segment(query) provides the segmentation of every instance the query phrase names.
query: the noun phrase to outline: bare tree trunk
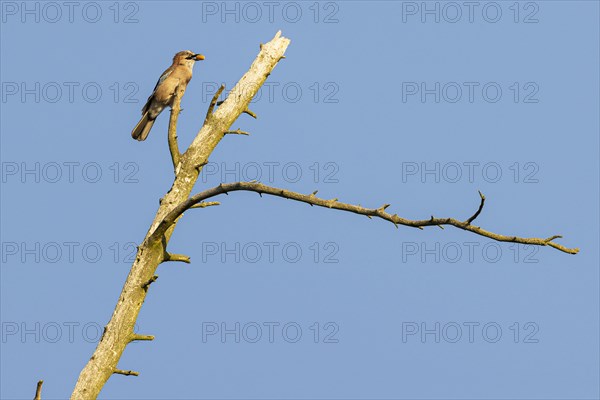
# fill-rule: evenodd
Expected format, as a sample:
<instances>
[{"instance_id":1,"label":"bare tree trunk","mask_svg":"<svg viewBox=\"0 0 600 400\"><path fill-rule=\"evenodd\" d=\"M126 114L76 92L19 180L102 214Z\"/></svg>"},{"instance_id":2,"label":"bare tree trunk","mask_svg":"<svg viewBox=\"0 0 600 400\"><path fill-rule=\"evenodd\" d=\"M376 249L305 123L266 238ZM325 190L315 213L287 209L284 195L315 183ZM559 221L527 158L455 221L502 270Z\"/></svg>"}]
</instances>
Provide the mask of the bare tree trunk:
<instances>
[{"instance_id":1,"label":"bare tree trunk","mask_svg":"<svg viewBox=\"0 0 600 400\"><path fill-rule=\"evenodd\" d=\"M278 32L270 42L261 46L260 52L248 71L240 80L231 92L226 101L212 114L216 99L214 99L204 124L186 152L179 157L176 146L170 146L175 166L175 179L171 188L161 200L157 213L143 242L138 248L137 255L123 288L110 321L106 326L97 347L89 361L82 371L70 399L95 399L112 374L138 375L135 371L117 369L118 362L128 344L136 340L153 340L152 336L134 334L134 326L151 283L156 280L155 272L159 264L165 261L190 261L186 256L169 254L166 249L175 224L170 225L161 237L152 234L164 217L178 205L187 200L203 166L214 149L233 123L243 112L247 112L249 103L282 57L290 41ZM172 122L179 111L179 104L176 100L172 113ZM169 133L170 144L176 135ZM177 100L181 100L181 92L177 92Z\"/></svg>"}]
</instances>

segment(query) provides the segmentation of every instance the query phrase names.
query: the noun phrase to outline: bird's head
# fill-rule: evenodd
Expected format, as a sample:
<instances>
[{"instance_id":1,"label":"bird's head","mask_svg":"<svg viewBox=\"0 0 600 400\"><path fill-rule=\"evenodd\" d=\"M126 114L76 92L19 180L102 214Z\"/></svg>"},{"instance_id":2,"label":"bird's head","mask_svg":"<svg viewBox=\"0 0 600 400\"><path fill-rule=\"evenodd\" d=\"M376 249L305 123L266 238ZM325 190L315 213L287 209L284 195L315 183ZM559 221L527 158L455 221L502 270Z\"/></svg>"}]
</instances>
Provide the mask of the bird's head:
<instances>
[{"instance_id":1,"label":"bird's head","mask_svg":"<svg viewBox=\"0 0 600 400\"><path fill-rule=\"evenodd\" d=\"M195 62L196 61L205 59L204 55L195 53L186 49L185 51L181 51L176 54L173 59L173 64L178 65L184 65L192 68Z\"/></svg>"}]
</instances>

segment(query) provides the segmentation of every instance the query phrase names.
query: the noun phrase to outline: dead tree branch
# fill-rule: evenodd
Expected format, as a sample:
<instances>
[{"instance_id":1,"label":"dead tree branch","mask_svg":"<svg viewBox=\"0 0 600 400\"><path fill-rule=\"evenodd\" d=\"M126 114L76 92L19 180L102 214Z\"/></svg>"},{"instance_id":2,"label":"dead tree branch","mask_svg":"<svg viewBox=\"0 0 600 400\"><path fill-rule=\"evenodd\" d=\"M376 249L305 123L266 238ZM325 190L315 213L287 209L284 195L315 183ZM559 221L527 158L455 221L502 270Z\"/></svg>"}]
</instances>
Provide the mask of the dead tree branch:
<instances>
[{"instance_id":1,"label":"dead tree branch","mask_svg":"<svg viewBox=\"0 0 600 400\"><path fill-rule=\"evenodd\" d=\"M147 341L155 338L151 335L139 335L134 333L134 327L143 303L152 285L157 279L156 270L161 263L168 261L190 262L189 257L168 252L167 247L176 223L186 210L218 205L218 202L204 200L233 191L248 191L280 197L322 207L350 212L392 222L395 226L402 225L421 229L425 227L450 225L494 240L552 247L570 254L578 253L578 249L569 249L553 241L561 236L556 235L545 239L501 235L484 230L471 224L483 210L485 197L480 193L481 201L478 210L470 217L463 221L451 218L433 218L422 220L409 220L387 212L388 203L378 208L365 208L359 205L339 202L337 198L327 199L316 197L316 191L308 195L268 186L255 182L242 182L223 184L190 197L193 188L202 170L215 148L226 134L247 134L240 130L231 131L231 126L243 112L257 118L248 108L251 101L279 61L283 58L290 41L278 32L271 41L261 46L259 53L247 72L240 79L223 102L217 101L223 90L223 85L215 94L209 106L203 125L186 151L182 154L178 150L176 130L182 92L178 90L171 115L168 134L170 151L175 171L175 179L170 189L161 201L155 217L143 241L139 246L135 261L125 282L111 318L92 356L81 372L70 399L76 400L97 398L104 385L113 374L138 375L137 371L117 369L117 365L127 345L133 341Z\"/></svg>"},{"instance_id":2,"label":"dead tree branch","mask_svg":"<svg viewBox=\"0 0 600 400\"><path fill-rule=\"evenodd\" d=\"M185 255L167 255L166 245L170 239L174 224L168 227L159 238L152 234L173 208L187 200L204 165L208 162L208 158L225 134L240 115L247 110L251 101L284 54L290 41L278 32L272 40L263 46L248 71L244 74L223 103L214 111L216 100L211 105L205 122L190 146L183 154L179 153L176 138L176 125L179 108L179 102L174 102L169 129L169 146L175 170L175 179L168 193L163 197L153 222L143 242L139 245L137 255L123 288L112 316L91 358L81 372L70 399L79 400L97 398L103 386L113 373L137 376L137 372L117 369L117 365L127 345L133 340L140 340L134 333L134 326L143 303L152 283L157 279L155 273L158 266L167 259L186 262ZM247 90L250 84L253 90Z\"/></svg>"},{"instance_id":3,"label":"dead tree branch","mask_svg":"<svg viewBox=\"0 0 600 400\"><path fill-rule=\"evenodd\" d=\"M168 132L168 143L173 165L175 172L177 171L177 167L180 161L181 155L178 144L177 125L178 117L181 111L180 105L181 103L181 99L185 91L185 89L181 86L177 86L173 103L170 116Z\"/></svg>"},{"instance_id":4,"label":"dead tree branch","mask_svg":"<svg viewBox=\"0 0 600 400\"><path fill-rule=\"evenodd\" d=\"M153 235L160 235L170 227L184 212L207 199L230 192L239 191L248 191L280 197L322 207L350 212L371 217L376 217L391 222L397 227L401 225L417 228L448 225L480 235L497 241L518 243L530 245L549 246L569 254L578 254L579 248L568 248L552 241L563 236L557 235L546 238L525 238L496 234L471 224L481 214L485 201L485 196L479 192L480 202L478 210L470 217L463 221L452 218L432 218L421 220L411 220L400 217L396 214L391 214L385 211L391 204L385 204L378 208L367 208L356 205L340 202L336 199L323 199L315 196L316 192L307 195L283 189L272 187L256 182L237 182L223 184L194 195L171 211L155 231Z\"/></svg>"},{"instance_id":5,"label":"dead tree branch","mask_svg":"<svg viewBox=\"0 0 600 400\"><path fill-rule=\"evenodd\" d=\"M205 125L211 117L215 106L218 105L222 104L222 102L218 102L218 99L225 88L225 85L222 84L215 94L214 94L208 109L206 115L204 122Z\"/></svg>"}]
</instances>

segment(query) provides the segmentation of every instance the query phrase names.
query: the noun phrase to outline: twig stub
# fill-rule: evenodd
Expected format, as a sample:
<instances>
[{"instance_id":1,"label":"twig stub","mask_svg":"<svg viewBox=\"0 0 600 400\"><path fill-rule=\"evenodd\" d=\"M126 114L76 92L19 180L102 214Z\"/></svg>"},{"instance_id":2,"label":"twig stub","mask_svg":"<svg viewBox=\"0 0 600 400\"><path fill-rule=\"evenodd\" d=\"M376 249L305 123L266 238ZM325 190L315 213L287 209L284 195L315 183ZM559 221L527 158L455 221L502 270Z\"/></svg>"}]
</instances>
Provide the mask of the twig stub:
<instances>
[{"instance_id":1,"label":"twig stub","mask_svg":"<svg viewBox=\"0 0 600 400\"><path fill-rule=\"evenodd\" d=\"M43 382L43 380L39 380L37 383L37 385L34 400L41 400L41 393Z\"/></svg>"}]
</instances>

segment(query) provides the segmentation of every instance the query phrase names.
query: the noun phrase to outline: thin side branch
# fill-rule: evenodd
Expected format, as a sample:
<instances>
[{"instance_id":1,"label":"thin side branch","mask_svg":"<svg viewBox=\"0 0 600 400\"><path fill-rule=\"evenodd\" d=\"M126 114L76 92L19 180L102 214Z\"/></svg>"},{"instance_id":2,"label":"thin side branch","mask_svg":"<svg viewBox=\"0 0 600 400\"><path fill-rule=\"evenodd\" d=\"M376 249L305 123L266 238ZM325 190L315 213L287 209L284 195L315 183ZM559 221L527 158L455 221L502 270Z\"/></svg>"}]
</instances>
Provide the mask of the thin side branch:
<instances>
[{"instance_id":1,"label":"thin side branch","mask_svg":"<svg viewBox=\"0 0 600 400\"><path fill-rule=\"evenodd\" d=\"M225 85L222 84L213 97L210 104L205 117L204 124L206 124L211 116L212 116L215 105L219 105L218 99L225 88Z\"/></svg>"},{"instance_id":2,"label":"thin side branch","mask_svg":"<svg viewBox=\"0 0 600 400\"><path fill-rule=\"evenodd\" d=\"M181 86L177 86L175 91L173 105L171 111L168 132L168 140L169 148L173 164L174 169L176 170L181 158L181 154L179 150L177 138L177 122L181 109L180 107L181 99L185 91L185 89Z\"/></svg>"},{"instance_id":3,"label":"thin side branch","mask_svg":"<svg viewBox=\"0 0 600 400\"><path fill-rule=\"evenodd\" d=\"M162 262L169 262L171 261L176 262L180 262L191 263L190 257L182 254L173 254L168 252L167 250L167 246L168 240L165 234L164 236L163 234L161 242L163 249L163 255L161 263Z\"/></svg>"},{"instance_id":4,"label":"thin side branch","mask_svg":"<svg viewBox=\"0 0 600 400\"><path fill-rule=\"evenodd\" d=\"M524 238L497 234L470 224L480 213L484 204L485 197L480 195L481 201L478 211L470 218L465 221L461 221L453 218L433 218L422 220L411 220L400 217L396 214L391 214L384 211L389 207L389 203L377 208L367 208L351 204L339 202L337 198L328 200L316 197L314 193L307 195L287 190L272 187L256 182L237 182L223 184L194 195L173 209L163 220L151 236L160 235L170 227L182 213L197 203L212 197L234 191L248 191L280 197L322 207L350 212L371 217L377 217L391 222L395 225L402 225L422 229L427 226L439 226L448 225L480 235L497 241L518 243L532 245L549 246L569 254L578 254L579 248L568 248L552 241L561 236L553 236L547 239L537 238Z\"/></svg>"},{"instance_id":5,"label":"thin side branch","mask_svg":"<svg viewBox=\"0 0 600 400\"><path fill-rule=\"evenodd\" d=\"M37 386L35 395L34 400L41 400L41 393L43 382L43 380L41 380L37 382Z\"/></svg>"},{"instance_id":6,"label":"thin side branch","mask_svg":"<svg viewBox=\"0 0 600 400\"><path fill-rule=\"evenodd\" d=\"M249 132L243 131L238 128L239 129L237 129L233 131L228 131L224 132L225 135L230 134L245 135L247 136L251 134L247 133Z\"/></svg>"},{"instance_id":7,"label":"thin side branch","mask_svg":"<svg viewBox=\"0 0 600 400\"><path fill-rule=\"evenodd\" d=\"M191 263L190 257L182 254L177 254L167 253L166 252L164 261L181 262L187 263Z\"/></svg>"},{"instance_id":8,"label":"thin side branch","mask_svg":"<svg viewBox=\"0 0 600 400\"><path fill-rule=\"evenodd\" d=\"M190 209L199 208L204 208L212 206L216 206L220 205L220 202L216 201L212 202L201 202L196 204L189 208L192 208Z\"/></svg>"},{"instance_id":9,"label":"thin side branch","mask_svg":"<svg viewBox=\"0 0 600 400\"><path fill-rule=\"evenodd\" d=\"M480 198L481 200L480 205L478 209L466 222L468 224L470 224L478 217L482 210L484 206L485 200L485 196L479 191Z\"/></svg>"},{"instance_id":10,"label":"thin side branch","mask_svg":"<svg viewBox=\"0 0 600 400\"><path fill-rule=\"evenodd\" d=\"M144 335L134 334L131 339L131 341L151 341L155 339L156 338L152 335Z\"/></svg>"},{"instance_id":11,"label":"thin side branch","mask_svg":"<svg viewBox=\"0 0 600 400\"><path fill-rule=\"evenodd\" d=\"M125 370L115 369L113 373L116 374L124 375L129 376L139 376L139 372L130 370Z\"/></svg>"},{"instance_id":12,"label":"thin side branch","mask_svg":"<svg viewBox=\"0 0 600 400\"><path fill-rule=\"evenodd\" d=\"M245 113L252 117L252 118L257 119L257 114L253 112L247 108L242 112Z\"/></svg>"}]
</instances>

